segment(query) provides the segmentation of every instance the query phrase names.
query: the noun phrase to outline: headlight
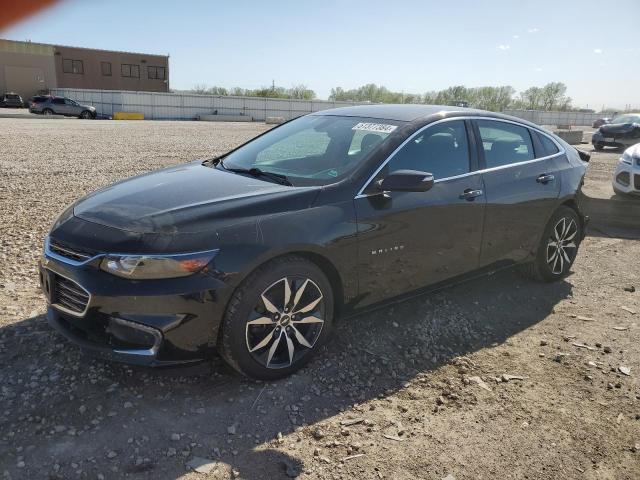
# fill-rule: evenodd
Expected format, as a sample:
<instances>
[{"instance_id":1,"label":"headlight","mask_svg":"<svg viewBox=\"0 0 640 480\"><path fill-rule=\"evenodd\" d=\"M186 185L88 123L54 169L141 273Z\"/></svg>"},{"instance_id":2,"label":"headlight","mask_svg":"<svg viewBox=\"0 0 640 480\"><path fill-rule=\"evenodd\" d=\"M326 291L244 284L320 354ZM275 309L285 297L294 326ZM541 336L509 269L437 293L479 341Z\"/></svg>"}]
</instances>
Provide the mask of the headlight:
<instances>
[{"instance_id":1,"label":"headlight","mask_svg":"<svg viewBox=\"0 0 640 480\"><path fill-rule=\"evenodd\" d=\"M629 153L625 152L624 152L622 156L619 160L620 162L631 165L632 163L632 157Z\"/></svg>"},{"instance_id":2,"label":"headlight","mask_svg":"<svg viewBox=\"0 0 640 480\"><path fill-rule=\"evenodd\" d=\"M183 277L191 275L204 269L219 251L217 250L203 252L169 255L108 255L101 261L100 268L105 271L124 278L137 279L159 279Z\"/></svg>"}]
</instances>

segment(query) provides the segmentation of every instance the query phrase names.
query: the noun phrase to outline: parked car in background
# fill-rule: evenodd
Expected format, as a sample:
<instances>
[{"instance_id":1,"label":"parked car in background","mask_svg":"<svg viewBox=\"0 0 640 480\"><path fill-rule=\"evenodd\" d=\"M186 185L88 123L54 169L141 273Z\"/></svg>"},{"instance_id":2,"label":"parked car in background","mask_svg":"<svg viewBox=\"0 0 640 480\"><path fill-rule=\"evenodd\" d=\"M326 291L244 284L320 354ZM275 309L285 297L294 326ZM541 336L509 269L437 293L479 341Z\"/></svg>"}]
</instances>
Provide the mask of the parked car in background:
<instances>
[{"instance_id":1,"label":"parked car in background","mask_svg":"<svg viewBox=\"0 0 640 480\"><path fill-rule=\"evenodd\" d=\"M626 113L618 116L612 119L610 123L601 126L592 136L592 142L594 149L599 151L606 147L625 148L640 142L640 113Z\"/></svg>"},{"instance_id":2,"label":"parked car in background","mask_svg":"<svg viewBox=\"0 0 640 480\"><path fill-rule=\"evenodd\" d=\"M455 107L416 105L367 105L325 110L284 123L218 158L184 164L129 179L88 195L66 209L48 232L40 265L40 281L48 302L47 319L54 328L86 350L106 359L152 366L184 364L207 359L215 347L236 370L253 378L274 379L296 372L329 339L334 317L370 309L408 294L517 265L531 278L547 282L559 281L568 275L584 235L587 220L580 210L580 191L587 166L577 150L555 135L530 122L496 113Z\"/></svg>"},{"instance_id":3,"label":"parked car in background","mask_svg":"<svg viewBox=\"0 0 640 480\"><path fill-rule=\"evenodd\" d=\"M620 195L630 194L635 195L640 195L640 142L625 150L619 161L613 177L613 188L615 192Z\"/></svg>"},{"instance_id":4,"label":"parked car in background","mask_svg":"<svg viewBox=\"0 0 640 480\"><path fill-rule=\"evenodd\" d=\"M92 119L96 117L96 111L95 107L81 104L71 99L64 97L60 97L39 95L32 98L29 104L29 110L31 113L47 115L58 115L71 116L86 119Z\"/></svg>"},{"instance_id":5,"label":"parked car in background","mask_svg":"<svg viewBox=\"0 0 640 480\"><path fill-rule=\"evenodd\" d=\"M595 120L592 125L593 128L598 128L603 125L611 122L611 118L607 117L603 117L605 118L600 118Z\"/></svg>"},{"instance_id":6,"label":"parked car in background","mask_svg":"<svg viewBox=\"0 0 640 480\"><path fill-rule=\"evenodd\" d=\"M0 97L0 107L7 107L20 108L24 107L23 101L20 95L14 93L8 92L1 96Z\"/></svg>"}]
</instances>

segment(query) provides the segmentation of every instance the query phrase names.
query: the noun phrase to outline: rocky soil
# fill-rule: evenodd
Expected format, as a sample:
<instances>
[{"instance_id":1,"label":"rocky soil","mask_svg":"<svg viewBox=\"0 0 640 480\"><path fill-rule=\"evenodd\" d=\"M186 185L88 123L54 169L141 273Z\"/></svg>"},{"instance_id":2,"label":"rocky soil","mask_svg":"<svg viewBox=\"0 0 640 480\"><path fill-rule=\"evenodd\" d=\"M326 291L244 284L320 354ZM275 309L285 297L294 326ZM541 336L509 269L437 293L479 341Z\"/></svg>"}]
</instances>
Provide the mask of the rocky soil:
<instances>
[{"instance_id":1,"label":"rocky soil","mask_svg":"<svg viewBox=\"0 0 640 480\"><path fill-rule=\"evenodd\" d=\"M640 479L640 272L640 242L628 232L589 231L571 275L563 282L545 286L521 278L515 272L503 272L340 322L332 341L307 368L290 378L272 383L259 383L240 378L218 361L192 368L157 371L114 365L91 359L51 331L43 317L44 301L37 288L35 264L46 232L58 213L78 196L122 178L176 163L218 154L264 130L265 125L182 122L130 122L0 119L0 478L11 479L226 479L230 478L373 479Z\"/></svg>"}]
</instances>

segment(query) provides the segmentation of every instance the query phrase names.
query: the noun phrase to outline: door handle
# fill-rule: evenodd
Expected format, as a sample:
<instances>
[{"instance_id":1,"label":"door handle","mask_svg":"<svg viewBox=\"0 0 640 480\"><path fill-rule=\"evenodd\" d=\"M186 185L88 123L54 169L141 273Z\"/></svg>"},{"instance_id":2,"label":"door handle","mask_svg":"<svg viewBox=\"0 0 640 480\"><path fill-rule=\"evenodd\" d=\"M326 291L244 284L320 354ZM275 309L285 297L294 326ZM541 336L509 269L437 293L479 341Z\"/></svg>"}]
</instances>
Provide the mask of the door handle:
<instances>
[{"instance_id":1,"label":"door handle","mask_svg":"<svg viewBox=\"0 0 640 480\"><path fill-rule=\"evenodd\" d=\"M550 174L542 174L538 176L536 180L539 183L546 184L554 180L555 179L554 175Z\"/></svg>"},{"instance_id":2,"label":"door handle","mask_svg":"<svg viewBox=\"0 0 640 480\"><path fill-rule=\"evenodd\" d=\"M460 199L464 199L470 201L472 201L477 197L481 196L483 194L483 190L465 189L463 193L459 196Z\"/></svg>"}]
</instances>

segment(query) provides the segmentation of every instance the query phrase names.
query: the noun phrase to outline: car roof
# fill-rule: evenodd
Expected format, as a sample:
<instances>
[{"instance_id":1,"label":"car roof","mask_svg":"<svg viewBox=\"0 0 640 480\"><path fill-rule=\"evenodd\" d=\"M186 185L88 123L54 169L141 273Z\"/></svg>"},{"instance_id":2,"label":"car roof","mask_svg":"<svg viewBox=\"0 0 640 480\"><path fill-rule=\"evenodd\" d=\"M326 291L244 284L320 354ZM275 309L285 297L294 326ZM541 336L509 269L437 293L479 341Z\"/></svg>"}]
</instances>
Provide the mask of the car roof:
<instances>
[{"instance_id":1,"label":"car roof","mask_svg":"<svg viewBox=\"0 0 640 480\"><path fill-rule=\"evenodd\" d=\"M437 114L443 117L459 115L463 114L477 116L489 116L498 118L513 119L513 117L482 110L462 107L435 105L409 104L373 104L371 105L360 105L356 106L342 107L315 112L314 115L353 116L383 119L408 122L414 121ZM521 122L522 119L515 119Z\"/></svg>"}]
</instances>

